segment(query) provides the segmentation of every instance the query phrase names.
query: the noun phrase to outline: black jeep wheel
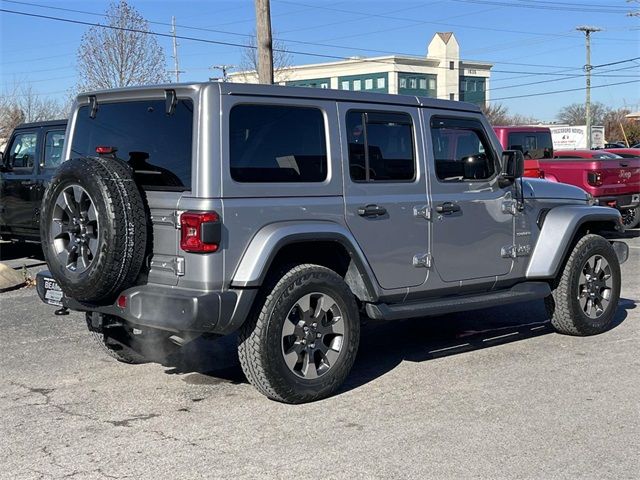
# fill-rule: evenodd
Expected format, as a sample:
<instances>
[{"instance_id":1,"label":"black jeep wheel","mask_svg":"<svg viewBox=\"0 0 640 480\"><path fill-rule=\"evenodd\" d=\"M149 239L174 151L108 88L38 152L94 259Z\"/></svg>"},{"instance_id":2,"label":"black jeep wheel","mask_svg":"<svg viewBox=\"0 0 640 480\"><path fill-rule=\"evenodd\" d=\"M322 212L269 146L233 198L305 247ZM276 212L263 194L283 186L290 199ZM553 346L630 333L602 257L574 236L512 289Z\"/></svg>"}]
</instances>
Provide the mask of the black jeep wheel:
<instances>
[{"instance_id":1,"label":"black jeep wheel","mask_svg":"<svg viewBox=\"0 0 640 480\"><path fill-rule=\"evenodd\" d=\"M294 267L267 284L250 317L240 331L239 340L239 355L243 371L252 385L269 398L286 403L302 403L317 400L331 395L342 384L352 367L358 347L360 327L358 311L354 296L342 278L332 270L321 266L305 264Z\"/></svg>"},{"instance_id":2,"label":"black jeep wheel","mask_svg":"<svg viewBox=\"0 0 640 480\"><path fill-rule=\"evenodd\" d=\"M621 209L621 213L623 224L626 229L631 229L637 227L640 222L640 207L631 208L622 210Z\"/></svg>"},{"instance_id":3,"label":"black jeep wheel","mask_svg":"<svg viewBox=\"0 0 640 480\"><path fill-rule=\"evenodd\" d=\"M41 232L43 250L51 273L67 296L86 302L111 301L121 291L134 285L144 261L147 239L147 221L142 197L128 167L118 160L109 160L80 158L67 161L58 170L46 192L42 203Z\"/></svg>"},{"instance_id":4,"label":"black jeep wheel","mask_svg":"<svg viewBox=\"0 0 640 480\"><path fill-rule=\"evenodd\" d=\"M570 255L563 270L555 283L552 295L545 299L545 305L553 327L560 333L583 336L601 333L609 328L616 312L621 288L621 276L618 258L609 242L599 235L586 235L578 241Z\"/></svg>"}]
</instances>

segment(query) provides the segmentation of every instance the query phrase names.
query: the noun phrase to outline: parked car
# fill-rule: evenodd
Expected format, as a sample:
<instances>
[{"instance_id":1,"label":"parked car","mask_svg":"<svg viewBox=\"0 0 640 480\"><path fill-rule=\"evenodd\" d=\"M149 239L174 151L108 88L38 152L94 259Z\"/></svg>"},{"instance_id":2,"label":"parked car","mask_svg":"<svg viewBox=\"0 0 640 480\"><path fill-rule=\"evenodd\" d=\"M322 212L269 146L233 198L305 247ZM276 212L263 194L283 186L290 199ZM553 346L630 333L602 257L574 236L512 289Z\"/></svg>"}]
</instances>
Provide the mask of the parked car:
<instances>
[{"instance_id":1,"label":"parked car","mask_svg":"<svg viewBox=\"0 0 640 480\"><path fill-rule=\"evenodd\" d=\"M45 194L41 224L44 253L50 270L37 275L37 291L45 302L85 312L89 331L115 358L130 363L144 359L144 352L168 341L183 343L200 334L226 335L238 330L239 359L249 381L263 394L278 401L300 404L333 394L349 373L358 348L361 315L377 320L393 320L544 299L553 327L570 335L595 335L610 327L618 304L621 280L619 263L628 258L627 244L605 240L598 232L623 228L619 211L591 205L591 198L581 188L534 179L520 180L525 166L522 151L503 152L480 108L471 104L426 98L343 91L229 83L206 83L120 89L79 95L74 107L63 158L70 158L58 170Z\"/></svg>"},{"instance_id":2,"label":"parked car","mask_svg":"<svg viewBox=\"0 0 640 480\"><path fill-rule=\"evenodd\" d=\"M5 239L40 241L39 227L40 207L46 185L61 162L67 120L62 120L22 124L15 128L8 142L0 163L0 236Z\"/></svg>"},{"instance_id":3,"label":"parked car","mask_svg":"<svg viewBox=\"0 0 640 480\"><path fill-rule=\"evenodd\" d=\"M596 204L617 208L621 213L626 228L635 228L640 222L640 158L636 159L624 158L610 151L584 150L556 150L554 159L541 161L540 167L544 172L546 180L566 183L580 187L594 196Z\"/></svg>"},{"instance_id":4,"label":"parked car","mask_svg":"<svg viewBox=\"0 0 640 480\"><path fill-rule=\"evenodd\" d=\"M545 127L519 126L494 126L494 130L503 148L509 150L517 150L523 153L525 160L525 171L524 176L534 178L544 178L544 174L540 168L539 160L553 157L553 146L551 132L549 128Z\"/></svg>"},{"instance_id":5,"label":"parked car","mask_svg":"<svg viewBox=\"0 0 640 480\"><path fill-rule=\"evenodd\" d=\"M640 157L640 148L616 148L614 149L604 149L604 150L625 158L633 158Z\"/></svg>"},{"instance_id":6,"label":"parked car","mask_svg":"<svg viewBox=\"0 0 640 480\"><path fill-rule=\"evenodd\" d=\"M614 142L610 143L605 143L604 145L604 149L610 149L625 148L628 146L623 142Z\"/></svg>"}]
</instances>

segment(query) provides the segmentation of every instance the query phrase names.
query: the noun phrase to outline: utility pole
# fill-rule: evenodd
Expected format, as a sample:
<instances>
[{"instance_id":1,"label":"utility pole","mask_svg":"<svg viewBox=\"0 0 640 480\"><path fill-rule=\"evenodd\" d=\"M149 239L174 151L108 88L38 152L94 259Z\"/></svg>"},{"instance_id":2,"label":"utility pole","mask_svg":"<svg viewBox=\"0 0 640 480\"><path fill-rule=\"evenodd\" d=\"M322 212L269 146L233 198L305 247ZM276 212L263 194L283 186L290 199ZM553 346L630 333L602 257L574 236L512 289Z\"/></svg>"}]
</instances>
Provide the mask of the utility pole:
<instances>
[{"instance_id":1,"label":"utility pole","mask_svg":"<svg viewBox=\"0 0 640 480\"><path fill-rule=\"evenodd\" d=\"M228 71L236 67L235 65L230 65L223 64L219 65L214 65L209 68L216 70L221 70L222 72L222 77L221 81L223 82L227 82L228 80Z\"/></svg>"},{"instance_id":2,"label":"utility pole","mask_svg":"<svg viewBox=\"0 0 640 480\"><path fill-rule=\"evenodd\" d=\"M257 35L256 41L257 45L258 67L258 79L261 84L274 84L273 63L272 38L270 14L270 0L255 0L256 29Z\"/></svg>"},{"instance_id":3,"label":"utility pole","mask_svg":"<svg viewBox=\"0 0 640 480\"><path fill-rule=\"evenodd\" d=\"M171 31L173 48L174 70L171 73L175 74L176 83L179 83L180 79L180 73L185 73L179 69L178 52L178 45L176 35L176 29L175 16L172 16L172 27Z\"/></svg>"},{"instance_id":4,"label":"utility pole","mask_svg":"<svg viewBox=\"0 0 640 480\"><path fill-rule=\"evenodd\" d=\"M587 140L586 144L588 150L592 148L591 121L591 72L592 68L591 61L591 43L590 41L591 33L601 31L601 29L597 27L585 26L580 26L575 29L585 33L586 43L586 63L584 67L586 75L586 102L585 106L586 114L586 128Z\"/></svg>"}]
</instances>

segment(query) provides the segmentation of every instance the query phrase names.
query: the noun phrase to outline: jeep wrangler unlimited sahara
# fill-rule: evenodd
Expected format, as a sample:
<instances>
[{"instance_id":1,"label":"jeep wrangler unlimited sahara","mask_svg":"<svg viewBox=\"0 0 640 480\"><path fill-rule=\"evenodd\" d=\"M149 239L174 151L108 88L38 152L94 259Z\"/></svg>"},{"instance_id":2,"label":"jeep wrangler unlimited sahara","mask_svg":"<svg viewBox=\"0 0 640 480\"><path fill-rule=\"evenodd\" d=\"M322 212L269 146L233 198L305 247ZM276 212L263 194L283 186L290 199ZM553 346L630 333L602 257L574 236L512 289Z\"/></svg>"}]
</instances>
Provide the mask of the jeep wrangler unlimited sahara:
<instances>
[{"instance_id":1,"label":"jeep wrangler unlimited sahara","mask_svg":"<svg viewBox=\"0 0 640 480\"><path fill-rule=\"evenodd\" d=\"M204 83L102 91L78 96L69 123L63 163L45 194L41 224L44 251L50 271L38 276L38 291L43 301L86 313L88 329L111 354L123 362L143 361L142 352L163 342L206 334L226 335L238 330L239 360L248 379L261 393L280 402L299 403L323 398L336 391L350 371L358 349L361 316L383 320L428 316L543 298L553 325L559 332L574 335L595 335L610 327L618 303L621 281L619 264L629 255L625 244L606 241L598 232L622 228L619 211L591 205L591 197L577 187L524 178L522 152L504 151L479 108L470 104L424 98L315 89L217 83Z\"/></svg>"}]
</instances>

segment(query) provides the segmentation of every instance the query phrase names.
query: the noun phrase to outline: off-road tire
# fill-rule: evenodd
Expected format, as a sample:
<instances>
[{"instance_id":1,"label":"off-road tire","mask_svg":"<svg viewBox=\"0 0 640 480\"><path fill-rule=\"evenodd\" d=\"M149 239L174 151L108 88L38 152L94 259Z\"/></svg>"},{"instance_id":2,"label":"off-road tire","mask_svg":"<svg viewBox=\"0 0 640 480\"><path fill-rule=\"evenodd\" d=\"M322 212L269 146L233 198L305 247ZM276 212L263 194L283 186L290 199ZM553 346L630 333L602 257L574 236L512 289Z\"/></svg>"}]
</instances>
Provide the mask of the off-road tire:
<instances>
[{"instance_id":1,"label":"off-road tire","mask_svg":"<svg viewBox=\"0 0 640 480\"><path fill-rule=\"evenodd\" d=\"M635 207L633 208L625 209L621 211L622 218L625 229L632 229L636 227L640 224L640 207Z\"/></svg>"},{"instance_id":2,"label":"off-road tire","mask_svg":"<svg viewBox=\"0 0 640 480\"><path fill-rule=\"evenodd\" d=\"M298 404L318 400L329 396L337 390L344 381L353 366L359 342L360 328L358 309L354 296L342 278L335 272L325 267L311 264L303 264L288 268L284 268L267 280L256 301L251 314L239 332L238 347L241 366L249 382L259 391L271 399L285 403ZM312 292L320 292L332 296L344 316L345 336L340 355L332 368L323 375L314 379L306 379L298 377L286 366L281 349L281 335L283 323L291 309L300 298Z\"/></svg>"},{"instance_id":3,"label":"off-road tire","mask_svg":"<svg viewBox=\"0 0 640 480\"><path fill-rule=\"evenodd\" d=\"M599 334L607 330L611 325L617 309L621 284L621 276L619 262L614 250L608 241L599 235L590 234L583 237L578 241L569 256L563 269L552 285L552 294L545 299L545 306L552 325L557 332L569 335L584 336ZM595 319L586 315L579 303L579 278L586 261L596 254L604 258L611 268L612 290L608 305L601 316Z\"/></svg>"},{"instance_id":4,"label":"off-road tire","mask_svg":"<svg viewBox=\"0 0 640 480\"><path fill-rule=\"evenodd\" d=\"M40 225L43 250L50 272L67 296L83 302L110 302L123 290L134 285L143 265L147 248L148 226L143 198L128 166L119 160L86 158L79 158L64 162L52 180L44 195ZM96 209L98 221L98 248L89 267L81 273L71 271L64 265L54 250L52 230L53 215L56 199L70 185L79 185L88 193Z\"/></svg>"}]
</instances>

